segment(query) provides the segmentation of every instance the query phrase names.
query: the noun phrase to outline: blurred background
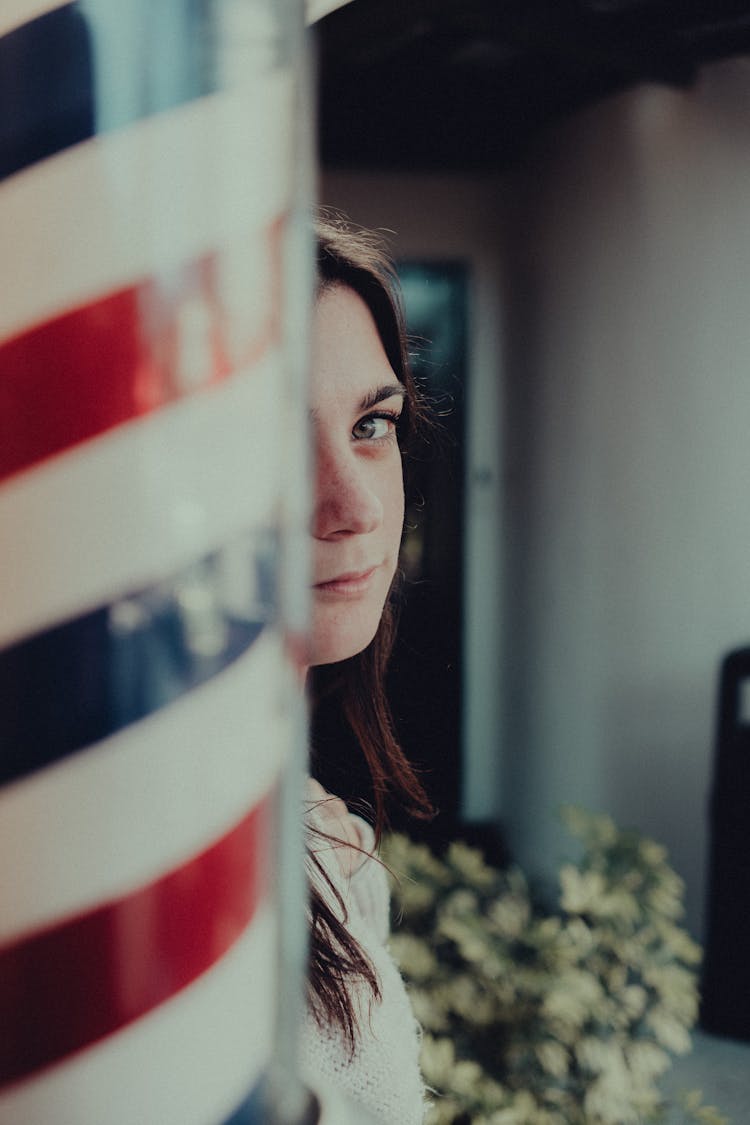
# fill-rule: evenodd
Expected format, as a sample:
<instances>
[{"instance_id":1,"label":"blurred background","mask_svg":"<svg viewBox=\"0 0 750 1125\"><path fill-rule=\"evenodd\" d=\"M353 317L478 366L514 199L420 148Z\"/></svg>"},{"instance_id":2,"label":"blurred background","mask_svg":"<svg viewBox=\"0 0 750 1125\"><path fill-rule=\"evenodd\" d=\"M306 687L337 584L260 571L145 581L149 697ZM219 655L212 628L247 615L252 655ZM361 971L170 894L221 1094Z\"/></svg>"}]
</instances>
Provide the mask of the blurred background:
<instances>
[{"instance_id":1,"label":"blurred background","mask_svg":"<svg viewBox=\"0 0 750 1125\"><path fill-rule=\"evenodd\" d=\"M411 512L407 557L410 585L394 672L395 709L410 753L421 766L442 813L430 831L440 839L462 830L508 852L543 883L571 848L556 811L566 801L601 810L665 843L687 886L688 926L699 939L704 933L718 669L725 652L750 643L748 484L750 480L747 265L750 247L750 5L591 0L495 4L494 0L357 0L333 11L319 22L320 200L367 226L385 228L402 271L411 332L433 344L415 343L418 369L446 424L447 440L418 466L424 506Z\"/></svg>"}]
</instances>

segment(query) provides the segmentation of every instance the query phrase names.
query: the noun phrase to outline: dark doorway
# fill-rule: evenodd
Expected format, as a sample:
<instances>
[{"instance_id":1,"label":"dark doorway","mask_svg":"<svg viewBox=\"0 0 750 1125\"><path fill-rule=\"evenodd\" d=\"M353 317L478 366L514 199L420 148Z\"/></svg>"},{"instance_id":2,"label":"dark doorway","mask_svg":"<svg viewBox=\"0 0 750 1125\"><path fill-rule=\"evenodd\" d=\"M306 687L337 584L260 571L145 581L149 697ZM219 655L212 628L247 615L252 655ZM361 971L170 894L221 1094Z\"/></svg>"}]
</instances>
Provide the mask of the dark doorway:
<instances>
[{"instance_id":1,"label":"dark doorway","mask_svg":"<svg viewBox=\"0 0 750 1125\"><path fill-rule=\"evenodd\" d=\"M415 376L430 405L434 423L407 469L414 489L408 508L402 554L405 573L404 604L389 679L389 694L402 743L411 760L419 767L428 792L439 812L434 822L424 830L430 837L451 838L459 818L461 786L461 741L464 429L464 407L467 358L468 269L463 262L399 262Z\"/></svg>"}]
</instances>

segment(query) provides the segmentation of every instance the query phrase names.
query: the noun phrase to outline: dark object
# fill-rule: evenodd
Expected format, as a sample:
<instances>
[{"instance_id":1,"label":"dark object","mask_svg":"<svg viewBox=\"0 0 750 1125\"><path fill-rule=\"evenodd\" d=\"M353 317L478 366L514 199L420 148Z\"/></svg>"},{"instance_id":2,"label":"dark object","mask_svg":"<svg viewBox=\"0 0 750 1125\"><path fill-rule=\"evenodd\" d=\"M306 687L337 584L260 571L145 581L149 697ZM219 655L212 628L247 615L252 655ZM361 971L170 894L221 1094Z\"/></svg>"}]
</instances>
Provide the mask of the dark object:
<instances>
[{"instance_id":1,"label":"dark object","mask_svg":"<svg viewBox=\"0 0 750 1125\"><path fill-rule=\"evenodd\" d=\"M500 170L512 165L538 130L587 105L646 81L683 89L695 81L702 63L750 51L750 2L744 0L502 0L359 0L336 10L320 22L320 139L322 163L329 167L441 170L452 169Z\"/></svg>"},{"instance_id":2,"label":"dark object","mask_svg":"<svg viewBox=\"0 0 750 1125\"><path fill-rule=\"evenodd\" d=\"M731 652L723 661L720 680L717 750L714 769L714 784L710 807L711 839L706 947L702 988L701 1026L708 1031L750 1041L750 651L749 647Z\"/></svg>"}]
</instances>

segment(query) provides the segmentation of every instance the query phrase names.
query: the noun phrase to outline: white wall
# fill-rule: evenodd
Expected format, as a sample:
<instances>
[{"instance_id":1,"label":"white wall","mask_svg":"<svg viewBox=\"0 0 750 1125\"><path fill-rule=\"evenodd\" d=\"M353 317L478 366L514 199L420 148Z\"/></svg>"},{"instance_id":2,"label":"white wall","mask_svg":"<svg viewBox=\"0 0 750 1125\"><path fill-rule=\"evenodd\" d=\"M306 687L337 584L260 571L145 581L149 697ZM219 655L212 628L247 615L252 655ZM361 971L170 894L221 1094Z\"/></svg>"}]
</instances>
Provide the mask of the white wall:
<instances>
[{"instance_id":1,"label":"white wall","mask_svg":"<svg viewBox=\"0 0 750 1125\"><path fill-rule=\"evenodd\" d=\"M604 809L667 842L677 869L688 879L689 923L700 933L707 844L707 799L712 763L716 670L722 652L750 640L750 61L714 64L690 93L648 87L587 111L539 143L515 181L518 201L507 222L513 333L508 359L510 437L508 468L509 685L502 809L520 859L530 868L550 872L565 842L551 812L564 800Z\"/></svg>"},{"instance_id":2,"label":"white wall","mask_svg":"<svg viewBox=\"0 0 750 1125\"><path fill-rule=\"evenodd\" d=\"M498 184L490 177L377 175L328 173L321 178L320 201L342 210L364 227L385 228L395 257L467 261L470 271L470 348L466 411L468 439L466 454L467 476L465 511L467 530L464 603L464 731L465 768L462 810L469 819L490 820L499 816L500 794L501 697L498 688L500 680L503 585L502 538L502 445L499 439L503 414L499 366L501 350L502 298L497 214Z\"/></svg>"}]
</instances>

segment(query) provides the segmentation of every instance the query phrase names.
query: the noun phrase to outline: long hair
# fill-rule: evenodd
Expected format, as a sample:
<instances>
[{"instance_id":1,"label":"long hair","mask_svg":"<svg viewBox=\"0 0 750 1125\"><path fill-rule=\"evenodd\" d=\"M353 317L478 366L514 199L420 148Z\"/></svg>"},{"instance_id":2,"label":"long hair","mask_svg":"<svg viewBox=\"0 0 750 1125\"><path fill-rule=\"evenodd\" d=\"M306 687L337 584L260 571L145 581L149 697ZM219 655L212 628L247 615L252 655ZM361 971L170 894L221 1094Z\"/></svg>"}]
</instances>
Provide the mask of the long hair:
<instances>
[{"instance_id":1,"label":"long hair","mask_svg":"<svg viewBox=\"0 0 750 1125\"><path fill-rule=\"evenodd\" d=\"M396 573L375 637L363 651L342 662L311 669L311 702L333 694L361 750L372 782L376 842L387 824L387 802L394 799L415 816L428 818L432 811L424 789L398 743L385 690L385 674L397 631L399 577ZM338 285L348 286L364 300L372 315L391 368L407 392L397 434L404 462L405 489L409 488L409 449L424 420L424 408L410 368L404 316L396 272L380 240L373 233L356 229L341 217L325 214L316 223L317 251L317 296ZM353 1051L358 1020L349 986L356 981L364 982L376 1000L380 995L378 979L367 957L313 884L311 888L311 939L309 986L311 1007L318 1021L339 1025ZM317 870L326 879L320 863Z\"/></svg>"}]
</instances>

